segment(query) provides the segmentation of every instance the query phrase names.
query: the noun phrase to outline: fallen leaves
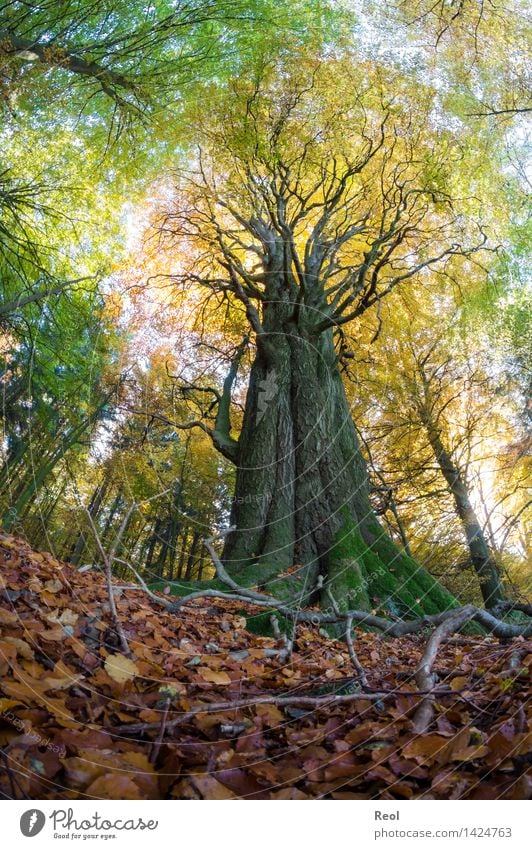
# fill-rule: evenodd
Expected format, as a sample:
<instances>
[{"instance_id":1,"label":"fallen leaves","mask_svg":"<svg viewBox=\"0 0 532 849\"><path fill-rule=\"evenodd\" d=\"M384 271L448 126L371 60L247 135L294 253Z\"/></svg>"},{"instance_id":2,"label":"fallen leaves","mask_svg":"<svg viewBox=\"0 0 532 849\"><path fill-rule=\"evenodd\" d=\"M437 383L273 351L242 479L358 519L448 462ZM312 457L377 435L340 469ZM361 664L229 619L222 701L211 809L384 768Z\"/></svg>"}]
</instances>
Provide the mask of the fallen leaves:
<instances>
[{"instance_id":1,"label":"fallen leaves","mask_svg":"<svg viewBox=\"0 0 532 849\"><path fill-rule=\"evenodd\" d=\"M226 672L213 670L205 666L197 666L197 672L205 681L220 685L227 685L231 684L231 678Z\"/></svg>"},{"instance_id":2,"label":"fallen leaves","mask_svg":"<svg viewBox=\"0 0 532 849\"><path fill-rule=\"evenodd\" d=\"M122 684L131 680L139 674L138 668L132 660L121 654L111 654L106 658L104 666L107 673L115 682Z\"/></svg>"},{"instance_id":3,"label":"fallen leaves","mask_svg":"<svg viewBox=\"0 0 532 849\"><path fill-rule=\"evenodd\" d=\"M26 659L31 660L34 658L34 654L33 650L29 644L24 640L14 637L6 636L2 642L10 644L14 646L18 655Z\"/></svg>"},{"instance_id":4,"label":"fallen leaves","mask_svg":"<svg viewBox=\"0 0 532 849\"><path fill-rule=\"evenodd\" d=\"M18 622L18 618L17 614L11 611L4 608L0 608L0 625L14 625Z\"/></svg>"},{"instance_id":5,"label":"fallen leaves","mask_svg":"<svg viewBox=\"0 0 532 849\"><path fill-rule=\"evenodd\" d=\"M370 702L356 696L347 703L327 702L320 708L259 703L261 697L334 695L353 685L347 647L310 627L299 626L292 660L282 663L278 641L243 630L258 609L224 600L199 601L174 616L154 605L140 592L124 591L117 597L118 613L134 656L125 657L112 625L104 580L96 570L81 573L45 553L35 553L20 540L0 534L0 744L16 769L18 798L185 799L364 799L529 798L532 791L527 772L531 748L527 671L532 660L530 645L520 638L505 644L486 637L443 646L434 669L444 696L435 700L435 718L427 734L415 735L411 720L419 703L414 678L425 637L389 639L357 631L356 650L374 690L394 690L393 697ZM0 792L13 794L8 772L0 770ZM247 702L245 709L232 707L238 699Z\"/></svg>"}]
</instances>

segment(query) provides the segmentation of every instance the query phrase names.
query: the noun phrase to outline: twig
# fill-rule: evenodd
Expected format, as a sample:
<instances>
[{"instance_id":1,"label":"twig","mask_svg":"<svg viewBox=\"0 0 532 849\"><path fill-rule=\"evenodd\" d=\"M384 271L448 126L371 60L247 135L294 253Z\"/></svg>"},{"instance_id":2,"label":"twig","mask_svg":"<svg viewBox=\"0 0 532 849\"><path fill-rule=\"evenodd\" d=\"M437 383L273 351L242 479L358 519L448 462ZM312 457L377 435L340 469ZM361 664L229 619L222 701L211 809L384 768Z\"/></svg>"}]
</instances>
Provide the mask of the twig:
<instances>
[{"instance_id":1,"label":"twig","mask_svg":"<svg viewBox=\"0 0 532 849\"><path fill-rule=\"evenodd\" d=\"M286 633L281 632L278 619L273 613L270 617L270 621L274 638L278 641L283 643L283 648L279 653L279 658L282 663L285 663L289 661L291 657L295 640L295 624L291 639L289 638Z\"/></svg>"},{"instance_id":2,"label":"twig","mask_svg":"<svg viewBox=\"0 0 532 849\"><path fill-rule=\"evenodd\" d=\"M15 800L17 799L16 786L14 778L9 762L8 757L2 748L1 752L2 758L5 764L4 768L8 776L12 794L11 799Z\"/></svg>"},{"instance_id":3,"label":"twig","mask_svg":"<svg viewBox=\"0 0 532 849\"><path fill-rule=\"evenodd\" d=\"M4 767L9 779L13 800L17 800L16 788L21 792L21 798L28 799L29 797L24 790L10 765L8 756L4 749L0 749L1 756L4 763Z\"/></svg>"},{"instance_id":4,"label":"twig","mask_svg":"<svg viewBox=\"0 0 532 849\"><path fill-rule=\"evenodd\" d=\"M432 670L440 646L443 641L457 631L474 616L476 609L472 606L467 606L444 621L438 626L428 641L421 661L416 671L415 680L420 690L431 691L435 682ZM414 729L419 735L426 732L432 720L434 712L434 695L426 695L417 710L413 720Z\"/></svg>"},{"instance_id":5,"label":"twig","mask_svg":"<svg viewBox=\"0 0 532 849\"><path fill-rule=\"evenodd\" d=\"M313 696L259 696L251 698L217 703L199 705L183 713L178 717L166 723L165 728L169 731L188 722L198 714L215 713L252 707L261 704L271 704L281 707L298 706L316 709L323 707L348 703L358 699L363 699L369 701L381 701L385 698L391 697L392 693L357 693L357 694ZM160 729L160 722L154 723L144 722L146 723L128 724L108 729L110 733L138 734L147 731Z\"/></svg>"},{"instance_id":6,"label":"twig","mask_svg":"<svg viewBox=\"0 0 532 849\"><path fill-rule=\"evenodd\" d=\"M351 662L357 674L358 680L363 688L367 688L368 684L366 673L359 661L354 647L352 635L353 619L348 615L346 618L346 624L345 637Z\"/></svg>"},{"instance_id":7,"label":"twig","mask_svg":"<svg viewBox=\"0 0 532 849\"><path fill-rule=\"evenodd\" d=\"M112 620L116 632L118 636L122 650L126 656L130 656L132 653L118 615L114 594L112 568L114 562L125 562L118 559L116 554L122 538L127 528L132 513L139 507L135 501L129 508L125 515L108 554L104 548L89 508L84 508L84 512L87 518L100 555L103 561ZM167 489L139 503L148 503L161 497L171 491ZM152 595L152 600L159 600L157 596ZM145 592L148 588L144 585Z\"/></svg>"},{"instance_id":8,"label":"twig","mask_svg":"<svg viewBox=\"0 0 532 849\"><path fill-rule=\"evenodd\" d=\"M157 595L151 591L137 570L128 562L119 557L115 557L115 562L125 566L133 572L140 585L139 587L131 586L123 587L123 589L132 590L142 590L151 600L164 606L169 610L171 610L175 607L174 603Z\"/></svg>"},{"instance_id":9,"label":"twig","mask_svg":"<svg viewBox=\"0 0 532 849\"><path fill-rule=\"evenodd\" d=\"M130 656L131 652L123 628L119 619L114 596L112 580L112 559L119 541L118 533L112 551L112 557L109 557L105 551L92 517L89 510L85 509L85 513L88 519L96 544L104 565L107 588L112 621L123 651L126 656ZM123 524L122 528L126 527Z\"/></svg>"},{"instance_id":10,"label":"twig","mask_svg":"<svg viewBox=\"0 0 532 849\"><path fill-rule=\"evenodd\" d=\"M302 695L286 696L258 696L250 698L216 703L198 705L165 724L165 730L170 731L185 724L199 714L206 714L245 709L259 705L272 704L280 708L294 706L307 707L311 709L317 709L351 703L357 700L363 700L373 702L381 702L386 699L395 697L402 694L410 696L426 695L415 691L392 690L388 691L361 692L340 695L330 694L319 696L306 696ZM147 731L160 730L161 722L144 722L111 727L107 729L112 735L121 734L140 734ZM434 695L455 697L460 695L450 689L440 691L433 691Z\"/></svg>"},{"instance_id":11,"label":"twig","mask_svg":"<svg viewBox=\"0 0 532 849\"><path fill-rule=\"evenodd\" d=\"M368 683L366 673L359 661L354 646L352 634L353 622L353 618L348 611L345 615L345 638L348 649L349 656L352 664L357 674L358 680L363 688L368 688ZM331 590L330 586L327 586L325 591L331 603L332 608L336 616L342 617L339 606ZM323 578L319 583L319 587L323 587Z\"/></svg>"},{"instance_id":12,"label":"twig","mask_svg":"<svg viewBox=\"0 0 532 849\"><path fill-rule=\"evenodd\" d=\"M171 698L166 698L160 724L160 728L158 736L153 745L150 755L150 763L155 764L164 738L168 714L171 702Z\"/></svg>"}]
</instances>

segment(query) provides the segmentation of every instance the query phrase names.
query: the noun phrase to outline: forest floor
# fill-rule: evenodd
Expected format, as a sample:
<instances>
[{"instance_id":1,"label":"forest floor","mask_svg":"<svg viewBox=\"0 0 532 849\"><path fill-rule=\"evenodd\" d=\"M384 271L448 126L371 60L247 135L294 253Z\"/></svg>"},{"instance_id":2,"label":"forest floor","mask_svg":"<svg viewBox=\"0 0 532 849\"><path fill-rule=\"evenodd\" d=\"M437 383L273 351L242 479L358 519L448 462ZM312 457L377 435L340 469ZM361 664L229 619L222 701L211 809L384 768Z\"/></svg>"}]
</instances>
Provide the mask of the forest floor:
<instances>
[{"instance_id":1,"label":"forest floor","mask_svg":"<svg viewBox=\"0 0 532 849\"><path fill-rule=\"evenodd\" d=\"M435 718L427 734L415 735L411 719L420 701L414 678L427 635L390 639L357 629L355 643L359 661L365 668L372 697L357 693L347 647L313 627L299 626L293 654L285 660L281 641L246 631L246 617L256 612L239 602L201 599L172 615L137 590L116 590L117 610L132 653L127 658L114 631L104 576L97 570L81 572L46 553L37 553L20 539L0 533L0 790L3 798L60 799L235 799L462 799L529 798L532 793L530 772L532 706L527 697L532 644L521 637L509 641L458 635L443 645L437 659L438 689Z\"/></svg>"}]
</instances>

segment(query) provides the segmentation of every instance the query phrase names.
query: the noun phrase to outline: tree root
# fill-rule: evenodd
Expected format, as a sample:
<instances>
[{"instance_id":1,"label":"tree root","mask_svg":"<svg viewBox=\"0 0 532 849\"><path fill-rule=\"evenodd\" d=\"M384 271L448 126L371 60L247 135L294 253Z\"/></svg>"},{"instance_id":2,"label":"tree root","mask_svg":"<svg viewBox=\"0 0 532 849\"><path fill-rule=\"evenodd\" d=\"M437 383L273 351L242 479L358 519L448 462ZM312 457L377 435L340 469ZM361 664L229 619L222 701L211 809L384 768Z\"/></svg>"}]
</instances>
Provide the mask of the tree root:
<instances>
[{"instance_id":1,"label":"tree root","mask_svg":"<svg viewBox=\"0 0 532 849\"><path fill-rule=\"evenodd\" d=\"M412 720L416 733L425 733L432 722L434 711L434 701L437 696L449 695L449 691L435 690L433 668L441 644L458 632L467 622L475 621L495 636L504 639L532 636L532 624L520 625L503 622L494 612L518 610L526 615L532 615L532 605L508 602L491 611L469 605L410 620L389 620L361 610L340 611L337 602L331 597L331 610L326 612L296 609L286 602L264 593L239 586L228 574L213 545L216 536L203 541L215 565L218 579L228 587L228 592L212 589L198 590L176 601L171 601L151 592L136 570L125 561L114 558L129 567L150 599L174 613L193 600L201 598L219 598L248 603L279 613L294 624L291 639L286 638L284 652L289 655L294 644L296 623L307 623L315 625L343 624L346 644L360 691L355 694L313 697L275 696L198 706L165 724L167 730L177 727L199 713L209 713L261 704L273 704L280 707L294 705L315 708L339 704L359 699L378 701L396 694L396 691L374 692L368 685L366 673L358 659L353 642L353 623L359 623L374 628L389 636L399 637L420 632L423 628L434 627L433 632L427 642L423 656L415 675L418 691L411 694L424 696ZM118 732L137 733L159 727L158 724L144 723L119 727ZM278 625L275 619L276 630L280 638Z\"/></svg>"}]
</instances>

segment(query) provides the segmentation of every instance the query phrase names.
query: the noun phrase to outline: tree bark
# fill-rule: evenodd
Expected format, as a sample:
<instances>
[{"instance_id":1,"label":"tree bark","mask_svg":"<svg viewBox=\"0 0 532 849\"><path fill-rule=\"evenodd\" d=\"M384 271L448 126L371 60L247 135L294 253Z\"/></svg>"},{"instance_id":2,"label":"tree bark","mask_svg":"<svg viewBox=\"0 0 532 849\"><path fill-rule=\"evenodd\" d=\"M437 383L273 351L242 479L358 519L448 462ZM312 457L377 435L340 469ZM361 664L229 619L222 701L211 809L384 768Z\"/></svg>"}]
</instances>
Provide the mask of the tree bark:
<instances>
[{"instance_id":1,"label":"tree bark","mask_svg":"<svg viewBox=\"0 0 532 849\"><path fill-rule=\"evenodd\" d=\"M89 512L93 520L96 520L107 494L110 483L109 477L105 476L95 489L92 495L89 506ZM68 559L73 565L78 566L87 542L87 534L85 530L81 530L75 543L71 549Z\"/></svg>"},{"instance_id":2,"label":"tree bark","mask_svg":"<svg viewBox=\"0 0 532 849\"><path fill-rule=\"evenodd\" d=\"M455 602L418 564L397 548L379 524L369 501L367 473L339 371L331 329L312 336L300 314L297 326L284 320L294 312L277 303L266 306L264 313L265 338L258 338L257 354L252 366L238 451L236 485L231 514L232 532L227 536L222 558L228 571L238 582L268 587L276 596L297 592L304 600L317 600L316 587L321 575L340 606L382 606L393 612L441 610Z\"/></svg>"},{"instance_id":3,"label":"tree bark","mask_svg":"<svg viewBox=\"0 0 532 849\"><path fill-rule=\"evenodd\" d=\"M471 502L466 484L463 475L444 446L439 428L425 414L424 421L428 439L439 467L452 495L464 532L472 566L477 574L484 603L487 608L493 607L505 599L505 595L500 576L499 570L485 537L484 533Z\"/></svg>"}]
</instances>

